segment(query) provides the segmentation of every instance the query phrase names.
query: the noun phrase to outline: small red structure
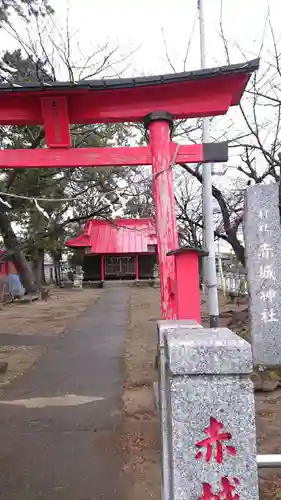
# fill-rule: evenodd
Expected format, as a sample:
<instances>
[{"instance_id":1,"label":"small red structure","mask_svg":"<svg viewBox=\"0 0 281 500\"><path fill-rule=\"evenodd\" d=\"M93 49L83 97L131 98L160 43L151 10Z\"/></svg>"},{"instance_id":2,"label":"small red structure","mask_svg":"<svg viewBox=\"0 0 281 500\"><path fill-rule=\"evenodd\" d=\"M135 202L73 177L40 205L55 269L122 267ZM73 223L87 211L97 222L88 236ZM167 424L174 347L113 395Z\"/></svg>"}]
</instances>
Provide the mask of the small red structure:
<instances>
[{"instance_id":1,"label":"small red structure","mask_svg":"<svg viewBox=\"0 0 281 500\"><path fill-rule=\"evenodd\" d=\"M170 288L175 297L177 319L194 319L199 323L201 322L200 313L200 294L199 271L199 258L208 255L208 252L192 247L183 247L168 253L168 256L175 255L175 281L170 283Z\"/></svg>"},{"instance_id":2,"label":"small red structure","mask_svg":"<svg viewBox=\"0 0 281 500\"><path fill-rule=\"evenodd\" d=\"M107 279L136 279L151 278L153 273L153 269L156 262L157 242L155 223L153 218L137 219L120 219L110 220L89 220L86 225L82 234L66 242L67 246L73 248L81 248L85 250L83 267L85 280L99 280L102 282Z\"/></svg>"}]
</instances>

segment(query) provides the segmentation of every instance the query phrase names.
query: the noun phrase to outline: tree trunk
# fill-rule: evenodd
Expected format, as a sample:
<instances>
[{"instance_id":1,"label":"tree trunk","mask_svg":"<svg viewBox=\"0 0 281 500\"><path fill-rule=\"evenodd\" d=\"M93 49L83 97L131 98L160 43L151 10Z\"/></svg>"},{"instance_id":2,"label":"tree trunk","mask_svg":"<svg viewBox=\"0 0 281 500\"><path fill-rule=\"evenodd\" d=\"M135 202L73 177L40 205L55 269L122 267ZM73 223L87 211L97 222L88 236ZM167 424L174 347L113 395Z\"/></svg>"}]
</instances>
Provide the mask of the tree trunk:
<instances>
[{"instance_id":1,"label":"tree trunk","mask_svg":"<svg viewBox=\"0 0 281 500\"><path fill-rule=\"evenodd\" d=\"M24 255L19 242L13 230L7 214L5 213L0 213L0 231L2 235L4 242L5 248L12 253L15 261L19 265L22 283L25 288L27 293L32 293L36 292L36 284L34 275L30 268L29 264L27 260Z\"/></svg>"},{"instance_id":2,"label":"tree trunk","mask_svg":"<svg viewBox=\"0 0 281 500\"><path fill-rule=\"evenodd\" d=\"M38 289L39 289L45 284L44 267L44 249L37 249L37 258L33 260L32 265L33 271Z\"/></svg>"},{"instance_id":3,"label":"tree trunk","mask_svg":"<svg viewBox=\"0 0 281 500\"><path fill-rule=\"evenodd\" d=\"M228 241L232 248L238 261L245 267L246 266L245 257L245 249L237 237L237 233L235 230L231 230L227 232Z\"/></svg>"},{"instance_id":4,"label":"tree trunk","mask_svg":"<svg viewBox=\"0 0 281 500\"><path fill-rule=\"evenodd\" d=\"M58 269L57 264L54 259L54 267L55 277L56 285L59 286L60 286L59 277Z\"/></svg>"},{"instance_id":5,"label":"tree trunk","mask_svg":"<svg viewBox=\"0 0 281 500\"><path fill-rule=\"evenodd\" d=\"M55 252L53 252L52 256L54 264L55 278L55 279L57 286L61 286L62 283L61 282L60 263L60 259L59 255Z\"/></svg>"},{"instance_id":6,"label":"tree trunk","mask_svg":"<svg viewBox=\"0 0 281 500\"><path fill-rule=\"evenodd\" d=\"M45 267L44 262L45 252L46 251L42 250L41 263L41 271L42 281L42 285L46 285L45 272Z\"/></svg>"}]
</instances>

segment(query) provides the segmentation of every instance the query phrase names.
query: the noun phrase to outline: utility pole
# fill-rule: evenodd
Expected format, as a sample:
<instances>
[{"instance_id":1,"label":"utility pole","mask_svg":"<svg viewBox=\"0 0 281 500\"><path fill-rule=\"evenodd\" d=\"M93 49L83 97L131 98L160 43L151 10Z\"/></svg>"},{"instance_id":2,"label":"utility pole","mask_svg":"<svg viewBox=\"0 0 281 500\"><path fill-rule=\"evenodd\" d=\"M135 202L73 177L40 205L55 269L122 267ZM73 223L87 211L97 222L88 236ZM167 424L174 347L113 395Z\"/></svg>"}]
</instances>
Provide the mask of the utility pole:
<instances>
[{"instance_id":1,"label":"utility pole","mask_svg":"<svg viewBox=\"0 0 281 500\"><path fill-rule=\"evenodd\" d=\"M216 269L215 242L214 237L213 215L212 192L212 165L208 163L203 165L202 169L203 183L202 187L203 201L203 240L205 249L209 252L209 256L204 258L203 265L203 270L204 282L207 289L207 300L209 320L209 327L217 327L219 322L218 291ZM198 0L200 39L200 45L201 67L203 70L206 66L205 34L204 23L204 0ZM209 118L203 118L202 141L206 143L210 142L210 134L209 130L210 124Z\"/></svg>"}]
</instances>

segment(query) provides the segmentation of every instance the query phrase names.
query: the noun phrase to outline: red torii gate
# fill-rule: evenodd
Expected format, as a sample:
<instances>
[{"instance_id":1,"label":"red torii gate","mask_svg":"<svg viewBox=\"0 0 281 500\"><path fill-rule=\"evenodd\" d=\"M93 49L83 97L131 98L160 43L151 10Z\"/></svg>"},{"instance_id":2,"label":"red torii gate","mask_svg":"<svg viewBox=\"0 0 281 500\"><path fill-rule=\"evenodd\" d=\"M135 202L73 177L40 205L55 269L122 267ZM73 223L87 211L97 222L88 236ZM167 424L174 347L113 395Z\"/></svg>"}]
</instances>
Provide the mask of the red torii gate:
<instances>
[{"instance_id":1,"label":"red torii gate","mask_svg":"<svg viewBox=\"0 0 281 500\"><path fill-rule=\"evenodd\" d=\"M184 119L225 114L230 106L238 105L251 73L258 69L260 60L256 59L246 63L177 74L136 78L99 80L61 83L0 84L0 125L44 125L45 141L48 148L38 149L0 150L0 168L49 168L151 165L154 178L154 195L161 287L162 319L176 319L178 315L177 309L178 295L184 293L185 288L177 286L175 271L175 261L178 242L172 180L171 163L191 163L224 162L228 160L228 150L227 143L204 144L179 146L172 142L170 137L174 119ZM110 123L111 122L143 122L149 132L149 147L82 148L76 149L71 147L70 124ZM195 299L198 304L199 290Z\"/></svg>"}]
</instances>

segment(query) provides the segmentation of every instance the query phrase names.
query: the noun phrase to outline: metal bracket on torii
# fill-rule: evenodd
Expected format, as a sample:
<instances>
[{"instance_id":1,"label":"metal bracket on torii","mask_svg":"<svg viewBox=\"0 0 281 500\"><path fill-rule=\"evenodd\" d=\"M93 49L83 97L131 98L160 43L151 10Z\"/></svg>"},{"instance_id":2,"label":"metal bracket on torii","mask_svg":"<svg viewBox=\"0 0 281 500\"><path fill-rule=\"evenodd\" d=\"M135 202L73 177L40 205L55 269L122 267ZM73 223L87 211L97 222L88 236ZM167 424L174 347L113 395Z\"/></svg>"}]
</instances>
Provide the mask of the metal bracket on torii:
<instances>
[{"instance_id":1,"label":"metal bracket on torii","mask_svg":"<svg viewBox=\"0 0 281 500\"><path fill-rule=\"evenodd\" d=\"M239 104L242 95L250 76L259 66L258 59L246 63L169 75L153 76L147 78L117 79L59 83L50 84L42 82L18 85L0 84L0 125L44 125L46 148L30 149L8 149L0 150L0 168L55 168L132 166L151 165L154 176L154 198L161 286L162 318L167 319L176 319L175 293L175 255L166 255L177 248L178 242L172 181L171 162L176 164L187 163L225 162L228 158L228 150L227 143L195 144L177 146L171 139L170 130L174 120L226 114L230 106ZM78 148L71 148L70 124L114 123L114 122L144 122L149 136L149 145L145 147Z\"/></svg>"}]
</instances>

